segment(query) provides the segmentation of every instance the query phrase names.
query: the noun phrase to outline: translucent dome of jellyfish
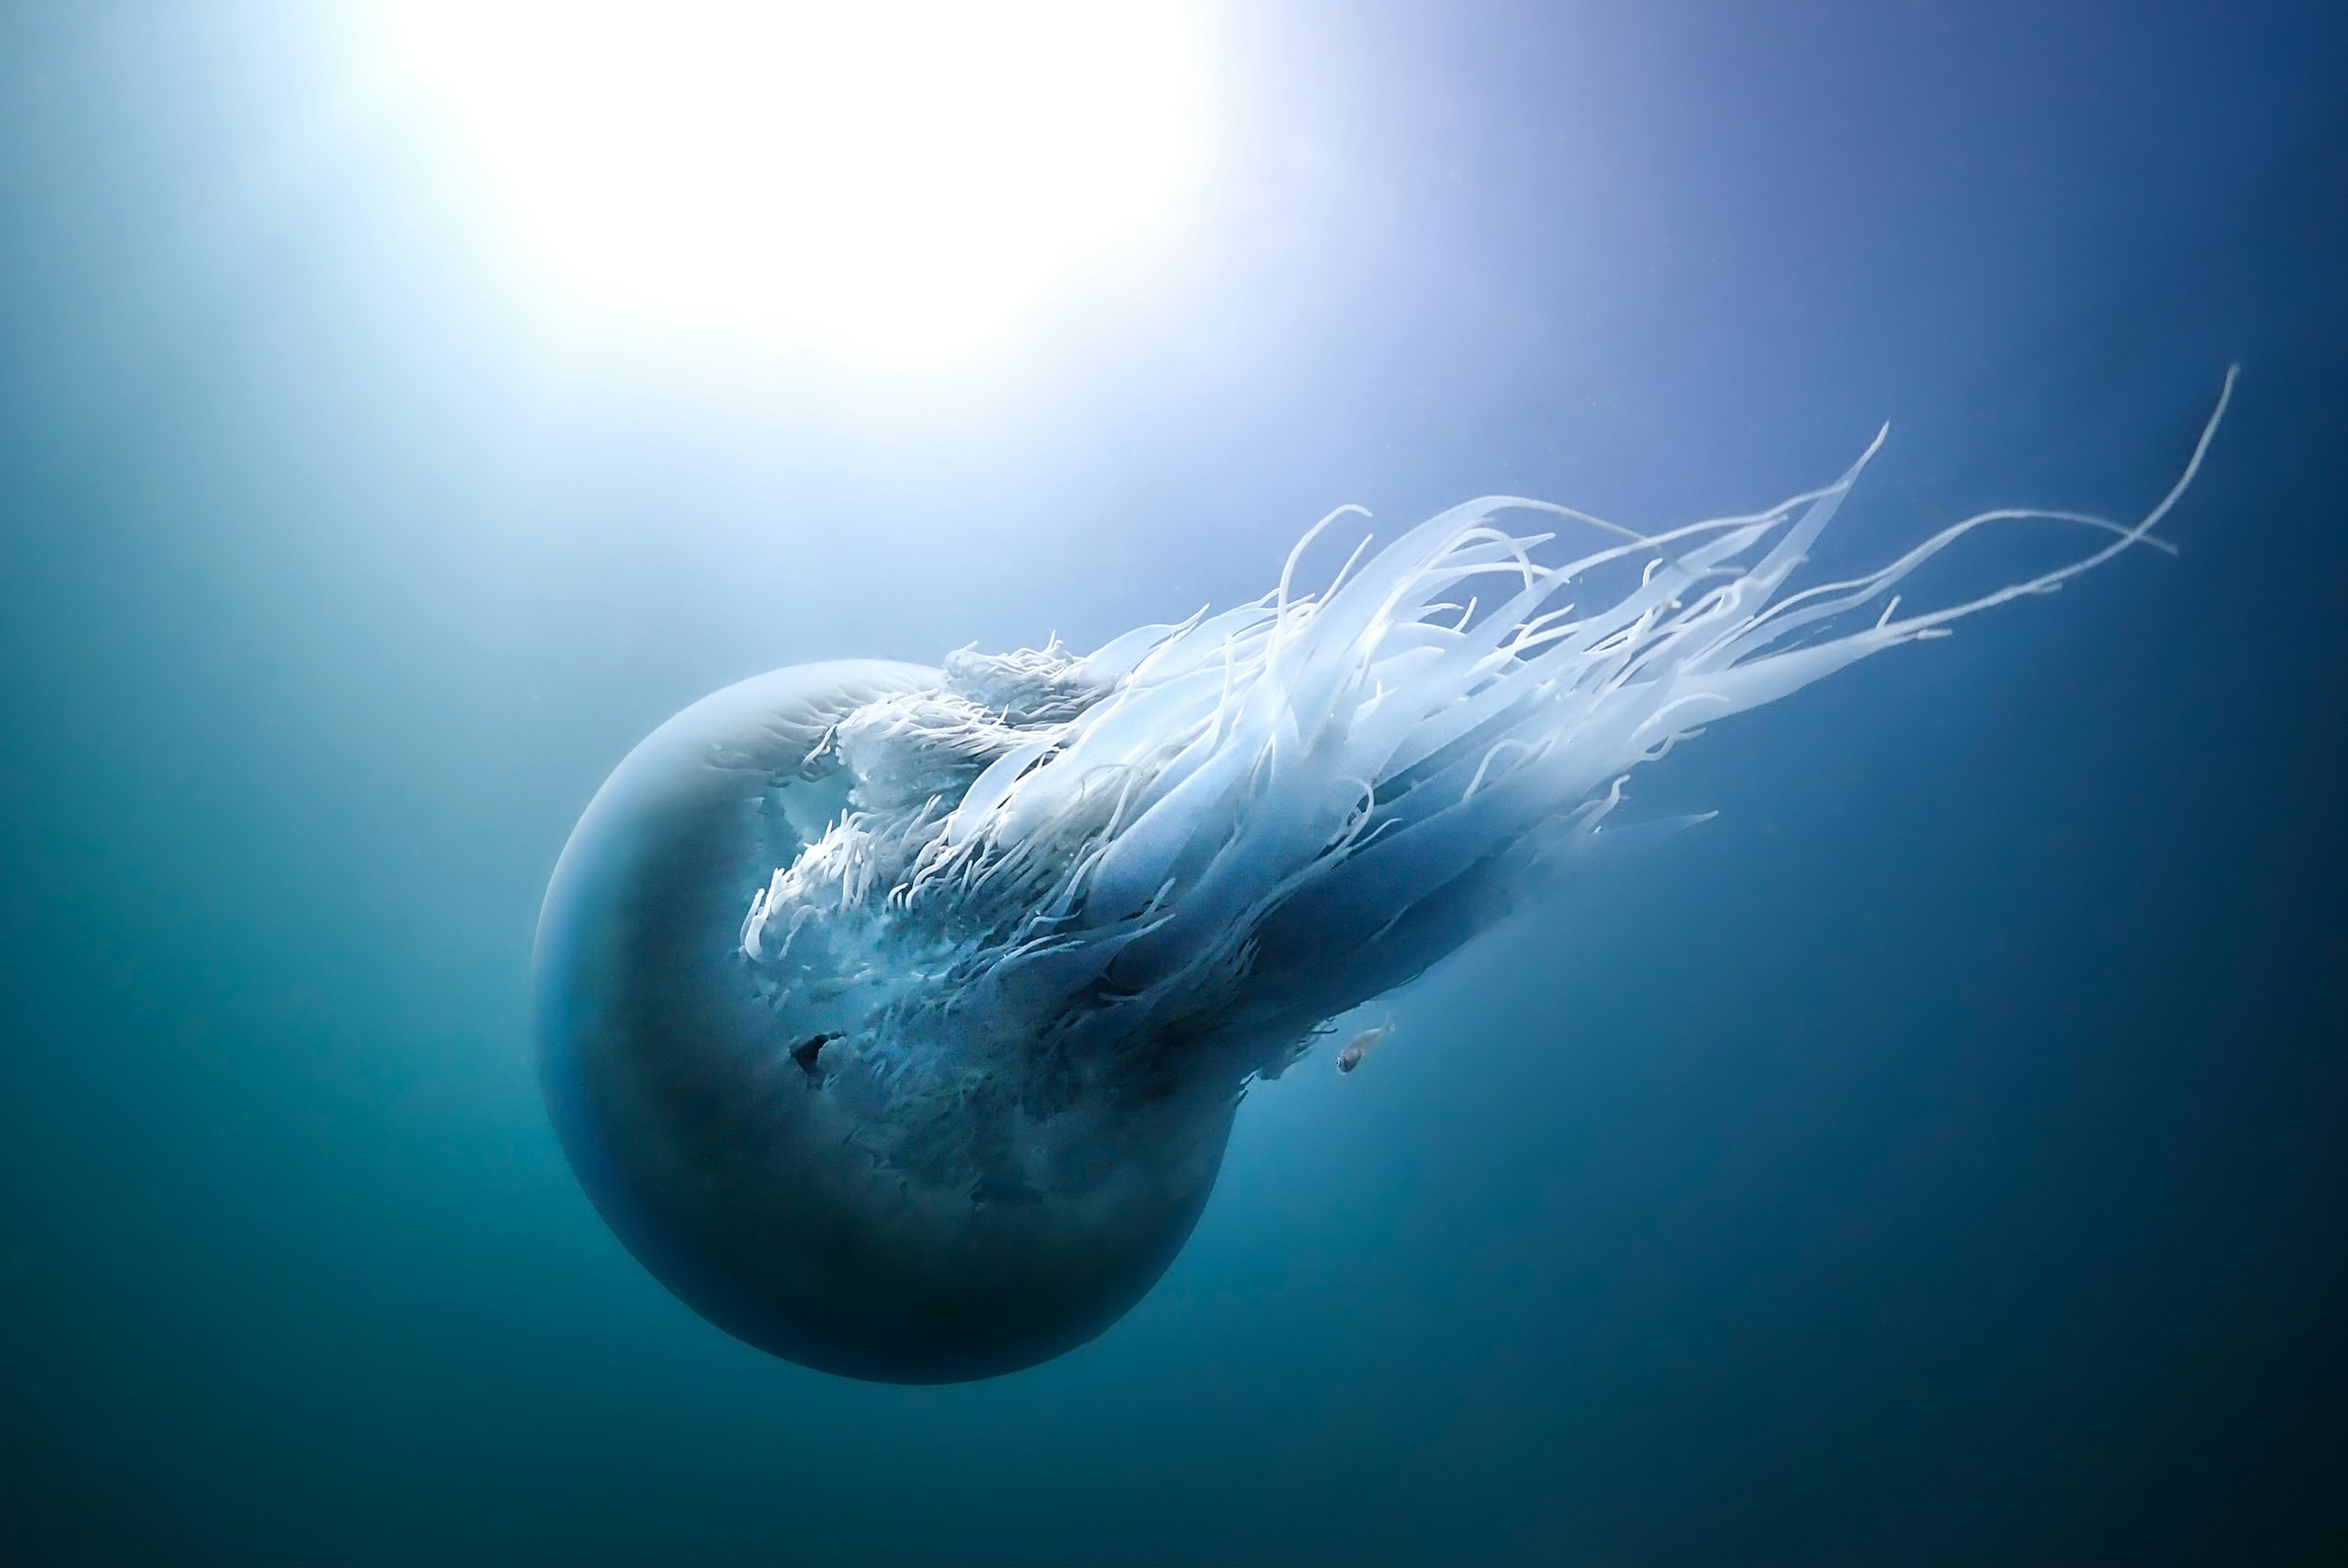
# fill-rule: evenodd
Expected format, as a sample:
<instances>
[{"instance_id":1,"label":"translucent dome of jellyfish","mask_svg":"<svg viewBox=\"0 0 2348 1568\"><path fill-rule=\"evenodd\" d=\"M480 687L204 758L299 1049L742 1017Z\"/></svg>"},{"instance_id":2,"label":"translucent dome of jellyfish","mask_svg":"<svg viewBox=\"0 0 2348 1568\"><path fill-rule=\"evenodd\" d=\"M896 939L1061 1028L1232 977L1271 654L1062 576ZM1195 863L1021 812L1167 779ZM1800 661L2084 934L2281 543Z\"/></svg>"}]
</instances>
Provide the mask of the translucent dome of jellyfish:
<instances>
[{"instance_id":1,"label":"translucent dome of jellyfish","mask_svg":"<svg viewBox=\"0 0 2348 1568\"><path fill-rule=\"evenodd\" d=\"M1958 522L1866 576L1797 588L1796 576L1876 448L1831 485L1762 511L1642 535L1560 506L1501 496L1468 502L1352 559L1320 592L1299 591L1294 554L1272 592L1241 608L1130 631L1097 649L949 653L939 669L862 660L798 666L740 682L692 705L643 741L596 794L559 859L539 926L534 978L543 1086L559 1135L587 1193L633 1254L689 1307L751 1345L807 1366L871 1380L932 1383L995 1376L1045 1360L1097 1337L1145 1295L1182 1246L1210 1194L1244 1088L1297 1061L1327 1021L1408 981L1618 842L1624 777L1707 726L2010 600L2045 593L2153 536L2195 473L2225 407L2222 395L2176 486L2132 527L2075 513L2001 509ZM1962 603L1903 613L1894 587L1958 541L1999 524L2065 527L2085 539L2071 563Z\"/></svg>"}]
</instances>

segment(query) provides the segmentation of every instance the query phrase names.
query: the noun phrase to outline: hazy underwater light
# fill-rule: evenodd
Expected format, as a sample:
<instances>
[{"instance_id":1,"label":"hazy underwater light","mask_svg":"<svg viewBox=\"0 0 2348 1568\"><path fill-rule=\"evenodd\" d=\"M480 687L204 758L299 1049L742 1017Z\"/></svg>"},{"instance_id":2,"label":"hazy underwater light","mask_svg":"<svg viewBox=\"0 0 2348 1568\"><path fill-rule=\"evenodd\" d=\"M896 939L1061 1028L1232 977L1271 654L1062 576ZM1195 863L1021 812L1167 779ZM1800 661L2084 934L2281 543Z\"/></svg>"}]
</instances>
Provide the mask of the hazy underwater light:
<instances>
[{"instance_id":1,"label":"hazy underwater light","mask_svg":"<svg viewBox=\"0 0 2348 1568\"><path fill-rule=\"evenodd\" d=\"M1997 510L1959 521L1864 576L1797 586L1805 560L1874 450L1832 484L1760 512L1642 534L1569 508L1505 496L1472 500L1351 559L1315 592L1290 568L1257 602L1129 632L1097 649L949 653L939 669L858 661L790 667L723 690L670 720L626 757L590 805L560 860L541 916L535 977L543 1081L558 1132L586 1189L623 1241L681 1299L749 1343L815 1368L892 1382L969 1379L1031 1366L1099 1335L1148 1291L1185 1242L1210 1192L1244 1085L1292 1066L1339 1016L1408 980L1608 851L1696 819L1624 824L1624 777L1718 722L2011 599L2044 594L2153 535L2200 464L2224 397L2168 495L2132 526L2073 512ZM1914 569L1962 540L2012 527L2070 529L2086 545L2070 563L1957 603L1915 610L1894 592Z\"/></svg>"},{"instance_id":2,"label":"hazy underwater light","mask_svg":"<svg viewBox=\"0 0 2348 1568\"><path fill-rule=\"evenodd\" d=\"M1090 5L1036 0L983 5L896 0L850 5L685 0L654 4L400 1L391 14L404 52L454 103L532 232L557 264L582 288L633 305L736 328L821 340L848 352L905 359L950 352L987 337L1077 263L1169 215L1193 165L1200 131L1194 41L1183 13L1163 4Z\"/></svg>"}]
</instances>

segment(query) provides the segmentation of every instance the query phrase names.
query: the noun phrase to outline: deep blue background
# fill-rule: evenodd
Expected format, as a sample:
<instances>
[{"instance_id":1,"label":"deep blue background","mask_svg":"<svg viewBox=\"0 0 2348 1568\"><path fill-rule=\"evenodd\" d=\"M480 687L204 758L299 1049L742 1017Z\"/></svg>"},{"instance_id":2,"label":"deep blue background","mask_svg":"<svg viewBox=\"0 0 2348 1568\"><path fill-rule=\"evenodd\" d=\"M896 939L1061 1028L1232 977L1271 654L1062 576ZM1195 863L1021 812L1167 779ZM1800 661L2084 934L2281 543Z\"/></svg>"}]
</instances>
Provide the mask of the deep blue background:
<instances>
[{"instance_id":1,"label":"deep blue background","mask_svg":"<svg viewBox=\"0 0 2348 1568\"><path fill-rule=\"evenodd\" d=\"M0 37L0 1556L38 1562L2302 1562L2348 1557L2348 794L2340 773L2348 702L2348 25L2334 5L1282 5L1218 16L1225 149L1174 280L1145 296L1078 288L994 357L919 374L675 342L550 300L448 127L386 94L348 18L299 5L12 7ZM1260 592L1300 528L1347 499L1395 522L1498 487L1658 523L1761 504L1832 476L1888 416L1894 442L1843 524L1842 559L1878 559L1973 505L2145 507L2169 481L2232 358L2242 391L2202 480L2150 551L1717 730L1638 784L1640 810L1722 807L1721 817L1491 939L1396 1000L1396 1037L1350 1080L1314 1064L1252 1097L1200 1234L1156 1294L1095 1346L1023 1376L951 1389L871 1389L774 1363L706 1328L634 1267L585 1205L551 1139L530 1080L524 982L538 894L579 807L643 732L718 683L797 659L1089 640ZM2046 558L2024 534L1982 542L1926 592L2006 578Z\"/></svg>"}]
</instances>

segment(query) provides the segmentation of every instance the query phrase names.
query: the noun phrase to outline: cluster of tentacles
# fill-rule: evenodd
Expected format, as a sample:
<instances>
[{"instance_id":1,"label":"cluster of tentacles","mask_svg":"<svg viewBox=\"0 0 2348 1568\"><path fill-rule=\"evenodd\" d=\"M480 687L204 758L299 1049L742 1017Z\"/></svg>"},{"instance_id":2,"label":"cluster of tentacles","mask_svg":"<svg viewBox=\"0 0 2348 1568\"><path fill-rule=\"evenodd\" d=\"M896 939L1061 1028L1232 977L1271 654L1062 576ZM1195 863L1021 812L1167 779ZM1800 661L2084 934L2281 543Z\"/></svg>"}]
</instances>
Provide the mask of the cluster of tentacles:
<instances>
[{"instance_id":1,"label":"cluster of tentacles","mask_svg":"<svg viewBox=\"0 0 2348 1568\"><path fill-rule=\"evenodd\" d=\"M1303 547L1348 507L1305 537L1273 593L1239 610L1136 630L1082 658L1063 648L949 658L936 690L870 702L837 724L813 766L850 783L844 810L757 892L742 927L742 953L773 994L824 1002L878 1082L1007 1080L1033 1097L1167 1048L1248 1041L1252 1071L1273 1071L1314 1025L1415 975L1619 833L1610 820L1626 774L1708 723L1782 697L1848 664L2018 596L2046 593L2151 535L2194 476L2224 399L2169 495L2133 527L2064 511L1998 510L1959 521L1872 573L1796 589L1787 587L1882 438L1834 484L1762 511L1643 535L1544 501L1490 496L1449 510L1347 564L1320 594L1291 591ZM2071 563L1968 601L1903 617L1891 590L1921 565L1976 529L2021 519L2074 524L2106 538ZM1605 542L1562 565L1535 559L1554 535L1510 533L1498 518L1543 513Z\"/></svg>"}]
</instances>

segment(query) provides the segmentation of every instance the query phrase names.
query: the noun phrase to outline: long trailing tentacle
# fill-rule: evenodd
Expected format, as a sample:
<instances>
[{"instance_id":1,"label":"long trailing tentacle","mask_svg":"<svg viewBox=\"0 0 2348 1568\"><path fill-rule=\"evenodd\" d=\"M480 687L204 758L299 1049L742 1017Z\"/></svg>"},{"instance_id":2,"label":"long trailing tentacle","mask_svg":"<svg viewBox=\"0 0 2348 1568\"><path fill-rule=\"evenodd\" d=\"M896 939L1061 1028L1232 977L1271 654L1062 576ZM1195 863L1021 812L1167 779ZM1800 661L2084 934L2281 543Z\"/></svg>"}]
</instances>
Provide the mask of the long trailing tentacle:
<instances>
[{"instance_id":1,"label":"long trailing tentacle","mask_svg":"<svg viewBox=\"0 0 2348 1568\"><path fill-rule=\"evenodd\" d=\"M2174 550L2154 533L2199 473L2237 383L2232 368L2178 479L2133 525L2072 511L1997 508L1953 523L1869 573L1791 590L1787 588L1885 439L1881 432L1836 481L1760 511L1644 533L1556 503L1495 495L1451 509L1369 553L1365 538L1318 595L1294 590L1305 546L1354 507L1331 512L1290 552L1272 593L1236 610L1133 631L1082 660L1055 646L1000 658L956 654L940 691L884 698L840 722L831 746L857 781L850 810L755 894L742 927L742 953L788 986L851 975L881 1051L945 1031L969 1050L1082 1061L1212 1028L1217 1018L1314 1022L1406 979L1513 900L1573 866L1603 836L1628 775L1714 720L1776 700L1857 661L2021 597L2049 593L2135 546ZM1961 602L1902 615L1895 588L1927 561L1982 528L2014 521L2058 522L2108 536L2077 559ZM1532 558L1550 535L1511 533L1496 519L1526 510L1605 536L1600 548L1550 567ZM1474 586L1491 577L1507 585L1479 617ZM1636 566L1637 581L1609 600L1598 585Z\"/></svg>"}]
</instances>

